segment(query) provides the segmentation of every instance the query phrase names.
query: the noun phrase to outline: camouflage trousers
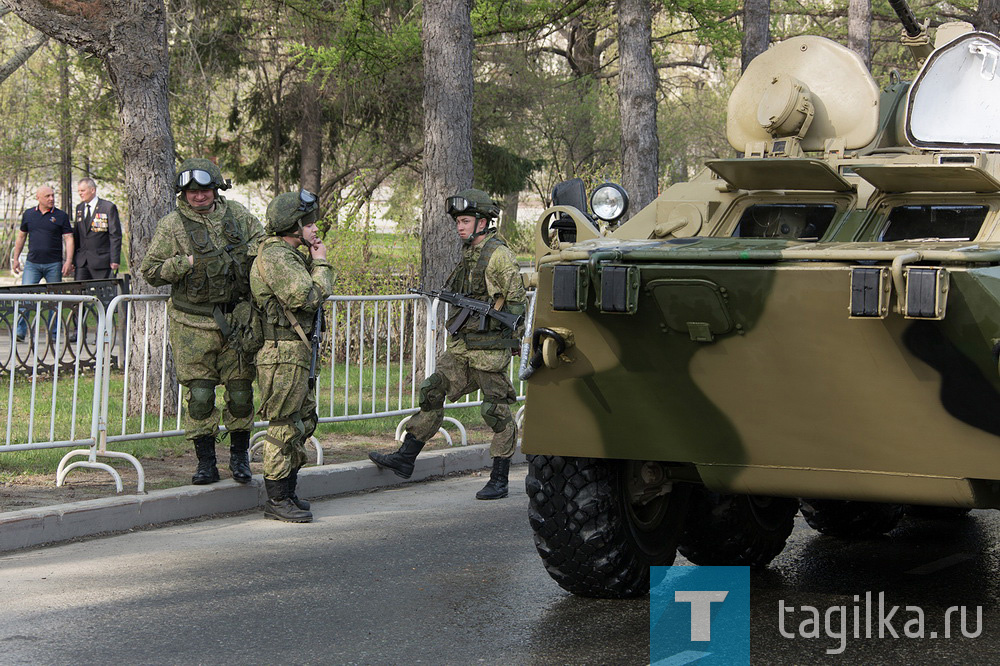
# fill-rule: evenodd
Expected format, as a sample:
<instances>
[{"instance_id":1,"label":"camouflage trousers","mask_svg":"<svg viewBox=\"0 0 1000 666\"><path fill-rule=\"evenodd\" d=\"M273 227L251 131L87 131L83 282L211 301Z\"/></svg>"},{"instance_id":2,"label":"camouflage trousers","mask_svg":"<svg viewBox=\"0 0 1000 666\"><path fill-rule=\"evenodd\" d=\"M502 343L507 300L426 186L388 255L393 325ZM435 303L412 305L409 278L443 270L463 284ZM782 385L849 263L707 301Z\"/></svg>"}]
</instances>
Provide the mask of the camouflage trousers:
<instances>
[{"instance_id":1,"label":"camouflage trousers","mask_svg":"<svg viewBox=\"0 0 1000 666\"><path fill-rule=\"evenodd\" d=\"M500 370L482 370L472 366L469 357L446 350L438 357L436 371L424 380L420 387L420 412L411 417L406 424L406 431L421 441L426 441L438 431L443 420L445 397L453 401L465 395L479 390L483 391L483 401L480 409L483 420L494 431L490 451L491 457L509 458L514 454L516 443L516 426L509 407L516 401L516 394L504 367ZM506 358L509 359L509 352L505 350Z\"/></svg>"},{"instance_id":2,"label":"camouflage trousers","mask_svg":"<svg viewBox=\"0 0 1000 666\"><path fill-rule=\"evenodd\" d=\"M228 346L219 331L192 327L170 320L170 337L178 382L184 386L187 406L183 418L183 425L187 439L217 434L221 411L216 404L215 387L221 384L225 386L225 406L221 413L222 420L228 431L253 429L253 383L255 367L251 356L240 354Z\"/></svg>"},{"instance_id":3,"label":"camouflage trousers","mask_svg":"<svg viewBox=\"0 0 1000 666\"><path fill-rule=\"evenodd\" d=\"M258 378L261 400L260 415L270 422L263 444L264 478L274 480L286 478L306 463L305 444L315 431L318 417L314 393L308 387L308 368L294 363L258 364Z\"/></svg>"}]
</instances>

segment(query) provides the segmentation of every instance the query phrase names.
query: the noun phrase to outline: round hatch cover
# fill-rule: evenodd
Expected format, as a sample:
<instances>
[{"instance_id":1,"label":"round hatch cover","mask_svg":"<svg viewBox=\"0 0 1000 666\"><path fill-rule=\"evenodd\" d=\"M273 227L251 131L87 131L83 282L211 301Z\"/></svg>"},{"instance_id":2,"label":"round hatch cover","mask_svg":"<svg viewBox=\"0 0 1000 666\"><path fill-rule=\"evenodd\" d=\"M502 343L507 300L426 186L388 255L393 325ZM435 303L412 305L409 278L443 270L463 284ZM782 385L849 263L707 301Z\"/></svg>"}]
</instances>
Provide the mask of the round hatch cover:
<instances>
[{"instance_id":1,"label":"round hatch cover","mask_svg":"<svg viewBox=\"0 0 1000 666\"><path fill-rule=\"evenodd\" d=\"M906 139L917 148L1000 149L1000 40L994 35L982 32L971 32L932 52L908 92L906 116Z\"/></svg>"}]
</instances>

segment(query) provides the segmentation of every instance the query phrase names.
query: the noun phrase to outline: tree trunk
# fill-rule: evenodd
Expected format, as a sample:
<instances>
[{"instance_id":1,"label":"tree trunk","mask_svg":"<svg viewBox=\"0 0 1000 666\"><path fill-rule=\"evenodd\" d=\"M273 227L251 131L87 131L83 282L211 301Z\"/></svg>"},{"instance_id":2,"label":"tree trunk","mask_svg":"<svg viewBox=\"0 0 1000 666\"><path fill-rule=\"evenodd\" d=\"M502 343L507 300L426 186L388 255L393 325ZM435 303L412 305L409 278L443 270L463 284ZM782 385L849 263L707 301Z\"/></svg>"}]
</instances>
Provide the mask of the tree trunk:
<instances>
[{"instance_id":1,"label":"tree trunk","mask_svg":"<svg viewBox=\"0 0 1000 666\"><path fill-rule=\"evenodd\" d=\"M502 215L499 230L500 236L509 241L515 240L520 232L517 223L517 218L519 202L519 192L512 192L504 195Z\"/></svg>"},{"instance_id":2,"label":"tree trunk","mask_svg":"<svg viewBox=\"0 0 1000 666\"><path fill-rule=\"evenodd\" d=\"M973 20L974 25L977 30L989 32L993 34L1000 34L1000 0L979 0L978 7Z\"/></svg>"},{"instance_id":3,"label":"tree trunk","mask_svg":"<svg viewBox=\"0 0 1000 666\"><path fill-rule=\"evenodd\" d=\"M657 197L659 164L656 106L657 78L652 56L651 27L651 15L649 0L618 0L618 36L620 59L619 91L619 104L622 133L622 183L630 198L629 216L651 203Z\"/></svg>"},{"instance_id":4,"label":"tree trunk","mask_svg":"<svg viewBox=\"0 0 1000 666\"><path fill-rule=\"evenodd\" d=\"M303 82L300 88L300 103L301 115L299 120L298 131L300 143L300 182L302 188L317 194L320 193L322 157L322 135L320 95L320 89L312 82Z\"/></svg>"},{"instance_id":5,"label":"tree trunk","mask_svg":"<svg viewBox=\"0 0 1000 666\"><path fill-rule=\"evenodd\" d=\"M60 188L61 208L73 218L73 184L72 161L72 129L71 124L72 112L69 85L69 53L65 44L59 44L59 102L61 110L59 124L60 156Z\"/></svg>"},{"instance_id":6,"label":"tree trunk","mask_svg":"<svg viewBox=\"0 0 1000 666\"><path fill-rule=\"evenodd\" d=\"M871 0L849 0L848 17L848 47L859 55L867 68L871 68L871 25L872 21L871 8Z\"/></svg>"},{"instance_id":7,"label":"tree trunk","mask_svg":"<svg viewBox=\"0 0 1000 666\"><path fill-rule=\"evenodd\" d=\"M744 0L743 19L743 26L744 30L741 55L741 71L745 71L749 63L752 59L766 50L770 42L769 20L770 16L770 0Z\"/></svg>"},{"instance_id":8,"label":"tree trunk","mask_svg":"<svg viewBox=\"0 0 1000 666\"><path fill-rule=\"evenodd\" d=\"M597 51L597 33L595 28L585 22L583 17L577 16L570 23L568 41L569 64L574 77L573 84L580 102L572 139L569 150L573 173L591 172L595 161L597 140L594 124L595 109L598 104L599 84L596 75L600 68L600 57Z\"/></svg>"},{"instance_id":9,"label":"tree trunk","mask_svg":"<svg viewBox=\"0 0 1000 666\"><path fill-rule=\"evenodd\" d=\"M138 270L159 220L176 206L173 187L174 149L167 98L168 78L168 61L163 2L142 3L147 14L140 21L128 24L130 29L106 56L105 61L115 93L121 122L123 159L129 212L129 264L132 269L132 293L166 293L166 288L153 288L144 281ZM161 345L151 344L147 405L151 411L158 410L160 390ZM172 356L168 354L164 409L169 414L176 413L177 387ZM150 323L150 340L161 340L167 333L165 313L162 308L154 308ZM132 349L139 349L145 331L143 320L132 328ZM141 404L141 391L130 391L130 412L135 413ZM142 373L136 371L142 355L134 354L131 376L141 381Z\"/></svg>"},{"instance_id":10,"label":"tree trunk","mask_svg":"<svg viewBox=\"0 0 1000 666\"><path fill-rule=\"evenodd\" d=\"M129 214L129 262L134 274L131 283L132 293L155 293L162 291L150 287L135 270L145 255L157 221L174 208L173 185L174 148L167 97L168 61L164 4L162 0L100 0L92 3L73 0L55 4L38 0L4 0L21 19L57 40L80 50L97 55L106 66L116 98L121 126L121 141ZM164 391L166 413L173 413L177 403L177 388L173 366L168 357ZM151 372L152 380L147 385L147 405L154 410L158 409L160 390L159 372ZM134 413L141 403L141 372L132 372L136 384L129 388L130 411ZM166 332L164 317L152 318L151 333L159 341ZM161 345L150 344L150 368L157 369L161 366ZM133 349L141 349L144 321L132 329Z\"/></svg>"},{"instance_id":11,"label":"tree trunk","mask_svg":"<svg viewBox=\"0 0 1000 666\"><path fill-rule=\"evenodd\" d=\"M423 107L424 121L422 244L421 248L421 280L425 288L441 288L446 278L460 257L460 247L453 222L446 212L445 201L447 197L471 186L473 176L471 130L473 91L471 0L427 0L424 5L422 34L424 75Z\"/></svg>"}]
</instances>

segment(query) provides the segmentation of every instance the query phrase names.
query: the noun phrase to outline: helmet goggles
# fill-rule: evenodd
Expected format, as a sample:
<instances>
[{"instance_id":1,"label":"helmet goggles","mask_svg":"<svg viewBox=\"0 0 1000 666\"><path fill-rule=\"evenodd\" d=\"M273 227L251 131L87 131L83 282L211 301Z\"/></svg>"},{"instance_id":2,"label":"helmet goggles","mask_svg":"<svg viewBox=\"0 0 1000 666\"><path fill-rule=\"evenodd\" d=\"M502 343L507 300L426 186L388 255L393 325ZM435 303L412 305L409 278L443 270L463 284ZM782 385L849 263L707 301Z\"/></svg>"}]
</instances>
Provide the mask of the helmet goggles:
<instances>
[{"instance_id":1,"label":"helmet goggles","mask_svg":"<svg viewBox=\"0 0 1000 666\"><path fill-rule=\"evenodd\" d=\"M201 169L194 169L181 172L177 177L176 186L178 190L193 189L209 189L213 182L213 177L209 172Z\"/></svg>"},{"instance_id":2,"label":"helmet goggles","mask_svg":"<svg viewBox=\"0 0 1000 666\"><path fill-rule=\"evenodd\" d=\"M304 189L299 190L299 205L297 209L299 211L307 213L317 209L318 208L317 197L314 193Z\"/></svg>"},{"instance_id":3,"label":"helmet goggles","mask_svg":"<svg viewBox=\"0 0 1000 666\"><path fill-rule=\"evenodd\" d=\"M461 196L454 196L446 198L446 210L448 214L454 217L463 214L476 214L476 204Z\"/></svg>"}]
</instances>

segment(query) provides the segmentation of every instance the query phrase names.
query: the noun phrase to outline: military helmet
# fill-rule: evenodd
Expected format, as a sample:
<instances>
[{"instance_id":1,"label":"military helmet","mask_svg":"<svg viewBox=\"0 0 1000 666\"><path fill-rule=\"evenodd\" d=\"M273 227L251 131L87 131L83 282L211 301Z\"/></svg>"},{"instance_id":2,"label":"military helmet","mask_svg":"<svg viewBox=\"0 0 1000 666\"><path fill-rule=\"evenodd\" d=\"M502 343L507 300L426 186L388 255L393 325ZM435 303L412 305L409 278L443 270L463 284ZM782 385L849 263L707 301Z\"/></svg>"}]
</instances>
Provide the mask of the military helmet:
<instances>
[{"instance_id":1,"label":"military helmet","mask_svg":"<svg viewBox=\"0 0 1000 666\"><path fill-rule=\"evenodd\" d=\"M455 218L462 215L473 215L477 218L492 220L499 216L500 208L485 191L474 189L466 189L453 196L446 199L446 209L448 214Z\"/></svg>"},{"instance_id":2,"label":"military helmet","mask_svg":"<svg viewBox=\"0 0 1000 666\"><path fill-rule=\"evenodd\" d=\"M176 171L175 184L175 191L179 192L189 189L205 189L224 190L230 188L230 183L223 178L222 173L218 166L210 160L202 158L190 158L183 161Z\"/></svg>"},{"instance_id":3,"label":"military helmet","mask_svg":"<svg viewBox=\"0 0 1000 666\"><path fill-rule=\"evenodd\" d=\"M266 211L266 232L270 235L283 235L298 231L301 225L309 224L315 220L318 205L316 195L306 190L301 190L297 192L286 192L274 198L269 204Z\"/></svg>"}]
</instances>

